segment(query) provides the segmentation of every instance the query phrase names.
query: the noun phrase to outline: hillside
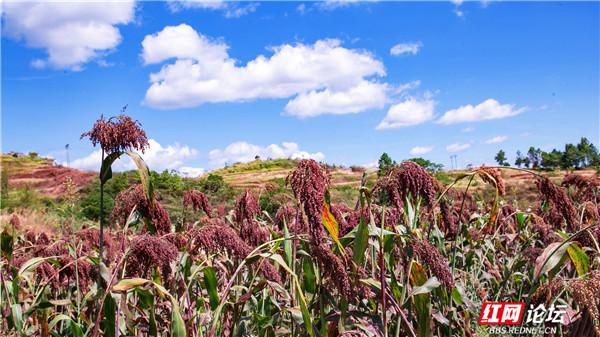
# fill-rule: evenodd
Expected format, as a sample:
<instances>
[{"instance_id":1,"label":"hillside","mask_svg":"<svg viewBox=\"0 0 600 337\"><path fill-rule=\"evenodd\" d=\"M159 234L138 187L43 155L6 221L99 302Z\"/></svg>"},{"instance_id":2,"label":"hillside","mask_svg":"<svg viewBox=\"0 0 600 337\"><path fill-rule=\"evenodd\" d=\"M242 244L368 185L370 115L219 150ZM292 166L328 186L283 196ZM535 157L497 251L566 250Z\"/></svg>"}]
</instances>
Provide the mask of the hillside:
<instances>
[{"instance_id":1,"label":"hillside","mask_svg":"<svg viewBox=\"0 0 600 337\"><path fill-rule=\"evenodd\" d=\"M97 175L95 171L87 171L58 166L54 165L54 161L51 159L27 156L19 157L3 154L1 160L3 176L6 175L8 189L16 189L29 188L33 189L40 194L46 197L55 198L63 195L68 192L77 192L90 184Z\"/></svg>"},{"instance_id":2,"label":"hillside","mask_svg":"<svg viewBox=\"0 0 600 337\"><path fill-rule=\"evenodd\" d=\"M2 155L2 189L7 188L3 193L26 189L31 190L43 197L53 199L64 196L68 193L88 193L97 175L95 171L86 171L58 166L50 159L29 156L15 157L11 155ZM247 163L242 163L212 171L199 178L170 178L179 180L178 189L182 186L198 186L210 176L220 176L231 191L226 198L230 198L238 192L247 189L252 190L259 194L287 194L286 199L292 197L285 185L285 179L297 164L297 160L283 159L257 160ZM331 191L333 199L339 202L353 203L358 195L358 189L363 174L362 170L329 166L328 171L331 178ZM537 191L528 173L511 170L503 170L502 174L506 184L509 198L536 201ZM447 185L465 171L456 170L454 171L440 171L435 174L436 178ZM181 191L169 191L169 184L162 184L156 188L163 195L167 203L175 202ZM491 192L487 185L475 180L470 187L472 191L487 193ZM566 173L566 171L541 172L559 184ZM372 187L378 177L375 169L366 170L368 184ZM596 174L595 170L577 170L580 175L591 176ZM467 181L465 178L455 186L460 189L466 187ZM166 179L161 175L157 175L158 179ZM135 178L129 177L130 182Z\"/></svg>"}]
</instances>

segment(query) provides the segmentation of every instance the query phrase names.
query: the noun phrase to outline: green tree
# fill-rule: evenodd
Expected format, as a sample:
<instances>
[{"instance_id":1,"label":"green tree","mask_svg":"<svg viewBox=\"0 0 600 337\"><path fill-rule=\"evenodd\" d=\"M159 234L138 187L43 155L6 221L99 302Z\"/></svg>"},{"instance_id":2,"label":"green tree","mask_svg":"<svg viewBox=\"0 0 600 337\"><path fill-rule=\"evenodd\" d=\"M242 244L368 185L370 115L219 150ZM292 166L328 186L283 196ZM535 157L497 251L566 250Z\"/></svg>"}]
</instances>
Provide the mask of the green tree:
<instances>
[{"instance_id":1,"label":"green tree","mask_svg":"<svg viewBox=\"0 0 600 337\"><path fill-rule=\"evenodd\" d=\"M577 145L577 149L579 153L579 161L581 166L584 167L595 165L598 161L598 151L594 144L589 141L586 137L582 137L579 144Z\"/></svg>"},{"instance_id":2,"label":"green tree","mask_svg":"<svg viewBox=\"0 0 600 337\"><path fill-rule=\"evenodd\" d=\"M443 164L435 163L428 160L420 157L415 157L417 158L412 158L408 160L416 163L426 169L432 171L438 171L442 169L443 168Z\"/></svg>"},{"instance_id":3,"label":"green tree","mask_svg":"<svg viewBox=\"0 0 600 337\"><path fill-rule=\"evenodd\" d=\"M523 164L525 167L528 167L529 163L528 158L524 157L521 151L517 151L516 156L515 162L515 166L516 166L520 168Z\"/></svg>"},{"instance_id":4,"label":"green tree","mask_svg":"<svg viewBox=\"0 0 600 337\"><path fill-rule=\"evenodd\" d=\"M542 160L542 156L541 158L542 151L538 148L537 149L532 146L528 149L527 155L528 160L529 158L529 164L531 164L531 167L535 169L539 168L540 165Z\"/></svg>"},{"instance_id":5,"label":"green tree","mask_svg":"<svg viewBox=\"0 0 600 337\"><path fill-rule=\"evenodd\" d=\"M378 169L379 167L378 174L380 176L384 176L389 168L395 164L396 164L386 152L384 152L380 157L378 161Z\"/></svg>"},{"instance_id":6,"label":"green tree","mask_svg":"<svg viewBox=\"0 0 600 337\"><path fill-rule=\"evenodd\" d=\"M574 145L569 143L565 145L565 149L562 155L561 162L561 168L565 169L574 168L579 168L579 164L580 156L578 148Z\"/></svg>"},{"instance_id":7,"label":"green tree","mask_svg":"<svg viewBox=\"0 0 600 337\"><path fill-rule=\"evenodd\" d=\"M562 152L555 149L554 149L550 152L542 152L542 159L541 166L546 169L554 169L561 166L561 159L563 154Z\"/></svg>"},{"instance_id":8,"label":"green tree","mask_svg":"<svg viewBox=\"0 0 600 337\"><path fill-rule=\"evenodd\" d=\"M498 164L502 166L510 166L510 165L507 161L506 154L502 149L500 150L499 150L494 159L495 159Z\"/></svg>"}]
</instances>

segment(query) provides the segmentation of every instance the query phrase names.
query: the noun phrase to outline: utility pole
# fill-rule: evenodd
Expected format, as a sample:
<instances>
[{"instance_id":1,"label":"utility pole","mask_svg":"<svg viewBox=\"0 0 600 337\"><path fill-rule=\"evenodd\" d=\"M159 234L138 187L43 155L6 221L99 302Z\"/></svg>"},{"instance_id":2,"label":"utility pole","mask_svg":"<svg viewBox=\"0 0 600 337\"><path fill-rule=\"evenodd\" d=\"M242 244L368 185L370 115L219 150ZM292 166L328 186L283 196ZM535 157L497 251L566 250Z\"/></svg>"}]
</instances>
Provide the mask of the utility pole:
<instances>
[{"instance_id":1,"label":"utility pole","mask_svg":"<svg viewBox=\"0 0 600 337\"><path fill-rule=\"evenodd\" d=\"M450 157L451 161L451 165L452 169L457 169L458 166L457 161L457 155L451 155Z\"/></svg>"},{"instance_id":2,"label":"utility pole","mask_svg":"<svg viewBox=\"0 0 600 337\"><path fill-rule=\"evenodd\" d=\"M69 144L67 144L65 145L66 157L67 167L70 167L69 152Z\"/></svg>"}]
</instances>

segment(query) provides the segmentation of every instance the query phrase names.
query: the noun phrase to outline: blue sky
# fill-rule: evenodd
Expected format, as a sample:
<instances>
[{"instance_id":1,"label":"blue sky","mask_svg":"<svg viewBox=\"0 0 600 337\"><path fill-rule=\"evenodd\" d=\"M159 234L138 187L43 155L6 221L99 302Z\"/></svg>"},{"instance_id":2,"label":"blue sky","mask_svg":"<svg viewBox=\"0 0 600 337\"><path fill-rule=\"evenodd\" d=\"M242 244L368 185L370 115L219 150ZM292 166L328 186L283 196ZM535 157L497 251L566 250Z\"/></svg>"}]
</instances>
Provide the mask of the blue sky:
<instances>
[{"instance_id":1,"label":"blue sky","mask_svg":"<svg viewBox=\"0 0 600 337\"><path fill-rule=\"evenodd\" d=\"M64 144L70 144L72 165L83 168L99 167L97 151L78 135L90 128L100 114L114 115L127 103L127 113L139 120L153 142L147 160L153 169L177 169L192 175L237 161L246 161L258 154L264 157L311 157L332 163L365 165L375 162L384 150L397 160L420 156L451 166L449 156L456 153L459 165L491 163L497 150L504 148L512 162L515 152L533 145L548 150L585 137L599 145L599 3L432 2L428 3L376 2L363 3L265 2L256 3L122 2L115 5L86 6L69 4L5 5L2 32L2 151L36 151L64 162Z\"/></svg>"}]
</instances>

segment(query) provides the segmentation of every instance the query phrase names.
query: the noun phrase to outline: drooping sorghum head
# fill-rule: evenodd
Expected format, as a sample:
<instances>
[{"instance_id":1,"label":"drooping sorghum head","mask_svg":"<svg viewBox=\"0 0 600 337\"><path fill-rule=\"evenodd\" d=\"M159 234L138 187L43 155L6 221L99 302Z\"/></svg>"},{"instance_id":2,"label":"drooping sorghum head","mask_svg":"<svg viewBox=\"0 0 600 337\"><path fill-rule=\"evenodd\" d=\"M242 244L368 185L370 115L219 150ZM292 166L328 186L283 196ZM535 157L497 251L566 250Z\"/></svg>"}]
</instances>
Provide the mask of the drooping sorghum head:
<instances>
[{"instance_id":1,"label":"drooping sorghum head","mask_svg":"<svg viewBox=\"0 0 600 337\"><path fill-rule=\"evenodd\" d=\"M516 217L517 210L512 206L513 205L509 203L502 206L498 214L497 223L501 229L503 233L506 232L515 233L516 229L517 222Z\"/></svg>"},{"instance_id":2,"label":"drooping sorghum head","mask_svg":"<svg viewBox=\"0 0 600 337\"><path fill-rule=\"evenodd\" d=\"M547 245L554 242L562 241L559 235L555 233L552 227L545 222L543 218L540 217L535 214L531 214L531 227L532 231L538 234L542 242Z\"/></svg>"},{"instance_id":3,"label":"drooping sorghum head","mask_svg":"<svg viewBox=\"0 0 600 337\"><path fill-rule=\"evenodd\" d=\"M598 302L600 299L600 271L596 270L593 270L587 279L582 278L571 280L569 283L569 288L573 296L573 298L580 308L588 311L594 322L598 322L600 318L600 313L598 309ZM596 335L600 335L600 328L596 323L595 326Z\"/></svg>"},{"instance_id":4,"label":"drooping sorghum head","mask_svg":"<svg viewBox=\"0 0 600 337\"><path fill-rule=\"evenodd\" d=\"M240 259L246 258L252 251L252 247L242 240L234 230L230 226L214 225L207 225L209 226L195 227L188 231L190 251L190 255L195 255L199 249L203 249L209 252L214 253L225 251ZM281 279L273 266L268 261L264 261L261 265L261 270L264 276L271 281L279 282Z\"/></svg>"},{"instance_id":5,"label":"drooping sorghum head","mask_svg":"<svg viewBox=\"0 0 600 337\"><path fill-rule=\"evenodd\" d=\"M476 169L477 173L484 182L489 184L495 186L500 196L504 196L506 193L506 189L504 181L502 177L499 169L485 166L482 166Z\"/></svg>"},{"instance_id":6,"label":"drooping sorghum head","mask_svg":"<svg viewBox=\"0 0 600 337\"><path fill-rule=\"evenodd\" d=\"M241 226L240 233L240 237L248 244L253 247L256 247L265 242L268 241L271 233L269 229L261 224L257 221L253 219L249 220L244 219Z\"/></svg>"},{"instance_id":7,"label":"drooping sorghum head","mask_svg":"<svg viewBox=\"0 0 600 337\"><path fill-rule=\"evenodd\" d=\"M155 199L151 205L148 201L144 191L142 185L136 184L117 194L115 201L115 205L111 214L111 219L123 226L126 222L130 214L134 208L143 216L144 216L151 220L157 234L163 234L171 232L171 222L167 212Z\"/></svg>"},{"instance_id":8,"label":"drooping sorghum head","mask_svg":"<svg viewBox=\"0 0 600 337\"><path fill-rule=\"evenodd\" d=\"M316 257L319 262L325 276L329 278L341 296L349 299L353 294L349 276L347 272L345 264L341 258L333 253L330 247L321 243L321 245L311 244L311 254Z\"/></svg>"},{"instance_id":9,"label":"drooping sorghum head","mask_svg":"<svg viewBox=\"0 0 600 337\"><path fill-rule=\"evenodd\" d=\"M254 195L247 189L244 193L237 197L236 201L235 210L235 217L237 222L241 223L245 220L253 220L254 216L260 214L260 209L258 201Z\"/></svg>"},{"instance_id":10,"label":"drooping sorghum head","mask_svg":"<svg viewBox=\"0 0 600 337\"><path fill-rule=\"evenodd\" d=\"M138 121L134 121L130 116L120 115L107 120L102 117L96 121L92 129L82 134L81 138L89 138L94 146L99 145L107 153L120 152L124 151L137 150L143 153L149 145L148 140L144 131Z\"/></svg>"},{"instance_id":11,"label":"drooping sorghum head","mask_svg":"<svg viewBox=\"0 0 600 337\"><path fill-rule=\"evenodd\" d=\"M441 225L441 229L445 234L446 239L454 239L458 232L458 221L459 223L458 215L448 201L444 200L440 200Z\"/></svg>"},{"instance_id":12,"label":"drooping sorghum head","mask_svg":"<svg viewBox=\"0 0 600 337\"><path fill-rule=\"evenodd\" d=\"M98 229L94 228L88 228L80 231L75 234L76 242L76 246L81 250L81 254L91 254L94 250L98 249L99 241L100 234ZM108 263L114 261L118 253L118 246L111 236L110 231L104 231L103 236L104 248L104 252L106 259Z\"/></svg>"},{"instance_id":13,"label":"drooping sorghum head","mask_svg":"<svg viewBox=\"0 0 600 337\"><path fill-rule=\"evenodd\" d=\"M126 272L128 276L143 277L147 277L152 270L156 267L160 270L163 279L169 279L171 274L171 263L177 258L178 252L178 248L168 241L159 237L142 234L132 240L128 257L127 262Z\"/></svg>"},{"instance_id":14,"label":"drooping sorghum head","mask_svg":"<svg viewBox=\"0 0 600 337\"><path fill-rule=\"evenodd\" d=\"M551 202L552 206L557 209L568 224L569 229L575 230L578 222L577 219L577 212L570 199L564 190L552 183L548 178L542 177L538 177L536 182L539 191L544 199Z\"/></svg>"},{"instance_id":15,"label":"drooping sorghum head","mask_svg":"<svg viewBox=\"0 0 600 337\"><path fill-rule=\"evenodd\" d=\"M320 242L323 237L322 212L323 210L325 193L327 189L328 179L326 174L316 161L310 159L300 161L295 169L288 178L295 196L301 203L309 223L310 229L311 239L316 242Z\"/></svg>"},{"instance_id":16,"label":"drooping sorghum head","mask_svg":"<svg viewBox=\"0 0 600 337\"><path fill-rule=\"evenodd\" d=\"M114 207L111 214L111 219L113 223L117 223L121 226L125 225L134 207L140 212L142 212L148 208L148 202L141 184L136 184L118 193L115 198Z\"/></svg>"},{"instance_id":17,"label":"drooping sorghum head","mask_svg":"<svg viewBox=\"0 0 600 337\"><path fill-rule=\"evenodd\" d=\"M387 180L385 184L386 189L393 202L397 205L402 205L402 199L406 198L409 194L414 198L419 196L430 206L434 204L437 183L435 181L422 166L410 161L405 161L398 167L393 167L388 171Z\"/></svg>"},{"instance_id":18,"label":"drooping sorghum head","mask_svg":"<svg viewBox=\"0 0 600 337\"><path fill-rule=\"evenodd\" d=\"M543 303L547 304L551 303L556 296L563 290L565 286L565 282L562 278L558 276L550 280L549 282L542 285L536 290L532 297L531 302L534 306Z\"/></svg>"},{"instance_id":19,"label":"drooping sorghum head","mask_svg":"<svg viewBox=\"0 0 600 337\"><path fill-rule=\"evenodd\" d=\"M411 246L415 255L422 261L423 261L431 273L438 278L439 281L445 286L450 289L454 287L454 280L449 268L449 263L440 253L437 248L427 241L418 239L412 242Z\"/></svg>"},{"instance_id":20,"label":"drooping sorghum head","mask_svg":"<svg viewBox=\"0 0 600 337\"><path fill-rule=\"evenodd\" d=\"M597 201L600 195L597 190L600 186L600 182L596 179L592 177L586 177L581 175L573 174L567 174L561 184L564 188L574 187L576 190L574 196L574 198L580 202L587 201Z\"/></svg>"},{"instance_id":21,"label":"drooping sorghum head","mask_svg":"<svg viewBox=\"0 0 600 337\"><path fill-rule=\"evenodd\" d=\"M192 206L193 210L196 211L202 209L207 216L211 217L211 212L212 210L208 199L205 194L199 191L195 190L189 190L183 193L183 202L184 206Z\"/></svg>"},{"instance_id":22,"label":"drooping sorghum head","mask_svg":"<svg viewBox=\"0 0 600 337\"><path fill-rule=\"evenodd\" d=\"M167 212L158 202L155 202L149 210L150 219L153 223L156 234L163 235L171 232L171 228L172 226L170 218Z\"/></svg>"}]
</instances>

